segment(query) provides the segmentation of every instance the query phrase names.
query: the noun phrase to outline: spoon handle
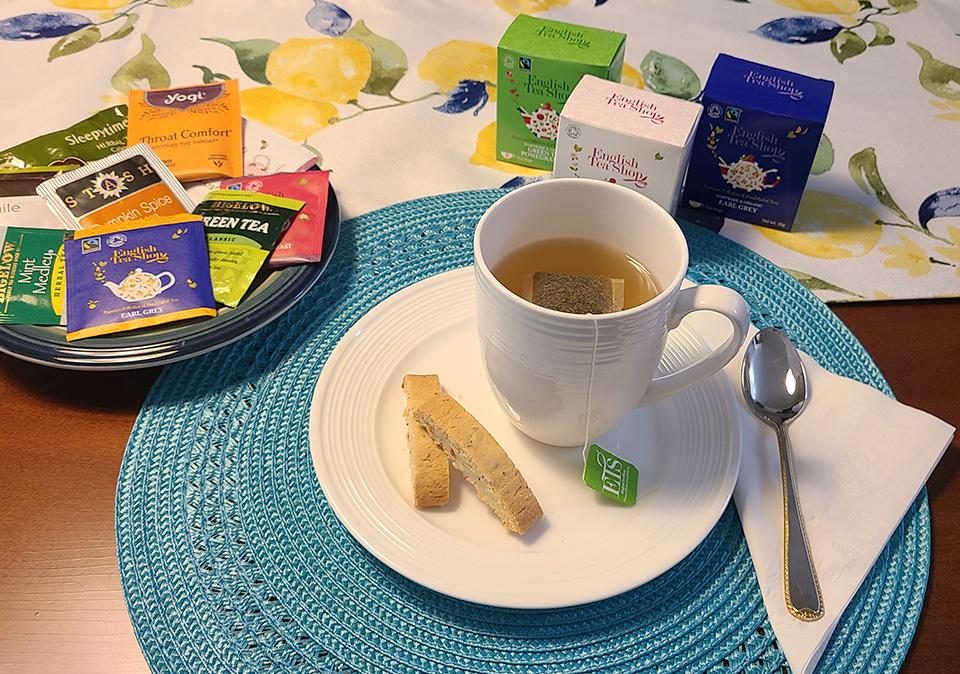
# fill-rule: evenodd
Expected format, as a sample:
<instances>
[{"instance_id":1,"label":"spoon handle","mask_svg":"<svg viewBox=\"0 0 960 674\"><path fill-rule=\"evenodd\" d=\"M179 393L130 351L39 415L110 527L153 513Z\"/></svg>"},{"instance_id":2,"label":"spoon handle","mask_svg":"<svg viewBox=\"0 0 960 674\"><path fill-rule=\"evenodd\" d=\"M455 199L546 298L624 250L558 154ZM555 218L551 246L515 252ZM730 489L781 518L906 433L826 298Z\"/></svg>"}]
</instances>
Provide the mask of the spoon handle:
<instances>
[{"instance_id":1,"label":"spoon handle","mask_svg":"<svg viewBox=\"0 0 960 674\"><path fill-rule=\"evenodd\" d=\"M779 446L784 507L784 590L787 609L795 617L804 621L817 621L824 615L822 595L819 582L810 552L798 498L792 462L792 450L786 429L782 424L777 424L775 428Z\"/></svg>"}]
</instances>

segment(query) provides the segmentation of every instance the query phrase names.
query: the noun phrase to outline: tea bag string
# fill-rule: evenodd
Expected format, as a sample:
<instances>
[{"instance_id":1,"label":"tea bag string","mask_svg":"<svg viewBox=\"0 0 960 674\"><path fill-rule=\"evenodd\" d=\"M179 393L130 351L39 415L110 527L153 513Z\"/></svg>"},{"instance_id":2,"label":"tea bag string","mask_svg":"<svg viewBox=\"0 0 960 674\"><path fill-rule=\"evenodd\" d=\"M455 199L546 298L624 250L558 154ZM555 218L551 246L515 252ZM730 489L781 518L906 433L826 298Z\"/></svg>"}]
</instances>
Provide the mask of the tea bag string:
<instances>
[{"instance_id":1,"label":"tea bag string","mask_svg":"<svg viewBox=\"0 0 960 674\"><path fill-rule=\"evenodd\" d=\"M590 428L592 401L592 389L594 377L598 345L599 331L597 317L593 314L587 314L592 320L594 328L594 337L587 391L586 402L584 438L582 450L582 456L585 464L587 459L590 436Z\"/></svg>"}]
</instances>

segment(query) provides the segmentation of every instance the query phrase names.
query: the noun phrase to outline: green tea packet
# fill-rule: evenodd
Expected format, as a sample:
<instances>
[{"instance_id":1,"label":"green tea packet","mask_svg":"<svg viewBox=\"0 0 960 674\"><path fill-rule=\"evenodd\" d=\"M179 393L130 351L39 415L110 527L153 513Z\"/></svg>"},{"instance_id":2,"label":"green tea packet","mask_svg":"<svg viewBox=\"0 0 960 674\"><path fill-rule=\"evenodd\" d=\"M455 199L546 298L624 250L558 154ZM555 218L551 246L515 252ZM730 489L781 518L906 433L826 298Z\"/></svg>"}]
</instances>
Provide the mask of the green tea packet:
<instances>
[{"instance_id":1,"label":"green tea packet","mask_svg":"<svg viewBox=\"0 0 960 674\"><path fill-rule=\"evenodd\" d=\"M282 233L305 205L304 201L255 192L224 189L210 192L193 212L203 218L207 239L214 296L216 302L235 308L246 293L264 262L270 254Z\"/></svg>"},{"instance_id":2,"label":"green tea packet","mask_svg":"<svg viewBox=\"0 0 960 674\"><path fill-rule=\"evenodd\" d=\"M0 324L58 325L64 322L64 302L65 294L63 241L65 233L61 230L41 229L0 226Z\"/></svg>"},{"instance_id":3,"label":"green tea packet","mask_svg":"<svg viewBox=\"0 0 960 674\"><path fill-rule=\"evenodd\" d=\"M125 104L105 109L64 129L48 133L0 151L0 167L21 169L31 167L66 165L82 165L107 156L127 147L127 109Z\"/></svg>"}]
</instances>

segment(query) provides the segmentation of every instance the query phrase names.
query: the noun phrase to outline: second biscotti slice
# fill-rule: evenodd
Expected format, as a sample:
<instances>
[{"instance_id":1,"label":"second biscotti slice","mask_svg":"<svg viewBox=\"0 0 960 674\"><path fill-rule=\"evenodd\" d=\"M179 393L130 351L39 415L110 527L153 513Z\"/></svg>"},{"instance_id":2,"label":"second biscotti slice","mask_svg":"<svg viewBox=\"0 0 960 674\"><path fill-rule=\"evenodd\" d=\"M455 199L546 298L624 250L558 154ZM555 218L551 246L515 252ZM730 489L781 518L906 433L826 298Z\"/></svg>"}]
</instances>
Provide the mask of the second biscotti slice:
<instances>
[{"instance_id":1,"label":"second biscotti slice","mask_svg":"<svg viewBox=\"0 0 960 674\"><path fill-rule=\"evenodd\" d=\"M539 503L519 471L500 445L480 423L456 401L445 393L440 393L416 409L413 416L444 451L452 463L474 487L478 495L493 511L508 530L521 535L544 515Z\"/></svg>"},{"instance_id":2,"label":"second biscotti slice","mask_svg":"<svg viewBox=\"0 0 960 674\"><path fill-rule=\"evenodd\" d=\"M449 497L449 470L447 456L413 417L413 411L418 407L440 393L442 389L437 375L405 375L401 384L407 396L407 405L404 413L407 423L407 443L409 454L409 461L413 490L414 505L418 508L441 506L447 504Z\"/></svg>"}]
</instances>

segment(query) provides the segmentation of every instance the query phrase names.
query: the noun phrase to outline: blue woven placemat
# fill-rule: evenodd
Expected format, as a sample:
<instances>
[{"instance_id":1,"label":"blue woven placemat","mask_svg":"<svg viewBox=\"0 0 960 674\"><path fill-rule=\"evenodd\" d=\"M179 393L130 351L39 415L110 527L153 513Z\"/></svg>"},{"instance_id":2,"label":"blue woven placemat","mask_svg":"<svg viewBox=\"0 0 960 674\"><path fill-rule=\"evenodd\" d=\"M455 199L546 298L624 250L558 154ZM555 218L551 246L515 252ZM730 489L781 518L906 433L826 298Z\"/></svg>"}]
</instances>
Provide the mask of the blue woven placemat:
<instances>
[{"instance_id":1,"label":"blue woven placemat","mask_svg":"<svg viewBox=\"0 0 960 674\"><path fill-rule=\"evenodd\" d=\"M786 672L787 668L765 614L757 582L735 510L731 504L707 539L676 568L636 590L594 604L548 611L504 610L450 599L410 582L373 559L340 525L323 496L312 465L308 440L308 413L315 382L332 348L357 319L391 293L426 277L470 263L473 228L482 213L504 191L488 190L424 198L373 212L345 223L334 261L320 283L286 316L242 341L206 356L167 367L153 388L130 436L117 489L117 543L123 588L135 631L150 667L156 672L484 672L536 674L558 672ZM923 491L900 525L840 623L820 663L819 672L896 672L905 656L919 617L930 564L929 504ZM748 299L757 326L780 325L825 368L891 392L867 353L829 309L797 283L755 254L711 232L687 225L692 280L728 284Z\"/></svg>"}]
</instances>

